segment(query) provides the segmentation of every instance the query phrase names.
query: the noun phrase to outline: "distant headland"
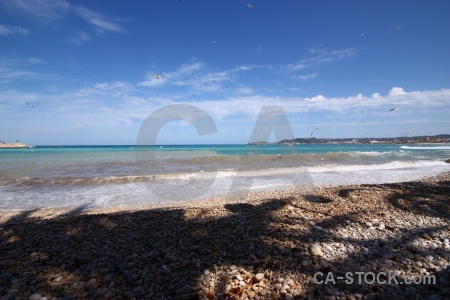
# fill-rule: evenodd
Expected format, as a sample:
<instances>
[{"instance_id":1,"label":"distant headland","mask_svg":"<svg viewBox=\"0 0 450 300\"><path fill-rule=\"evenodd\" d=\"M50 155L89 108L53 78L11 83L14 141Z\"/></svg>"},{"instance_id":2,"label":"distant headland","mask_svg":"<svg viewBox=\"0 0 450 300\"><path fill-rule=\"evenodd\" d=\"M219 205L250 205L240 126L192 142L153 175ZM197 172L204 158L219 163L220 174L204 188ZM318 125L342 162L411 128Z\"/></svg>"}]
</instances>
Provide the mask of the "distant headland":
<instances>
[{"instance_id":1,"label":"distant headland","mask_svg":"<svg viewBox=\"0 0 450 300\"><path fill-rule=\"evenodd\" d=\"M441 135L429 136L417 136L409 137L405 136L392 138L313 138L315 137L307 138L299 138L287 140L282 140L274 144L286 144L290 145L295 144L407 144L430 143L450 143L450 134L439 134ZM271 144L267 142L252 142L248 144L256 145Z\"/></svg>"},{"instance_id":2,"label":"distant headland","mask_svg":"<svg viewBox=\"0 0 450 300\"><path fill-rule=\"evenodd\" d=\"M0 148L30 148L32 147L23 143L18 142L14 143L7 143L0 141Z\"/></svg>"}]
</instances>

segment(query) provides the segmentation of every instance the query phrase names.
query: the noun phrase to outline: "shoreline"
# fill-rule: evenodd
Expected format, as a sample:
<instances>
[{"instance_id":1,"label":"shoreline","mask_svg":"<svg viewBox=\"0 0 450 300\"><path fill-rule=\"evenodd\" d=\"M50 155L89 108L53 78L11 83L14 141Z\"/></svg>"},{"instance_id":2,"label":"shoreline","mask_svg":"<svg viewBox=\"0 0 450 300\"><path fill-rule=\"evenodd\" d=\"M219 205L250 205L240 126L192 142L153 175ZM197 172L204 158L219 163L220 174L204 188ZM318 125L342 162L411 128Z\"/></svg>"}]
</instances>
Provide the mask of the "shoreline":
<instances>
[{"instance_id":1,"label":"shoreline","mask_svg":"<svg viewBox=\"0 0 450 300\"><path fill-rule=\"evenodd\" d=\"M38 209L24 209L16 210L0 209L0 224L7 221L9 218L17 216L25 212L31 212L30 217L49 218L55 218L75 212L78 214L91 214L89 215L135 212L150 210L210 208L218 207L230 204L248 203L251 204L254 202L263 201L267 199L287 199L299 197L304 197L305 193L311 195L311 188L299 187L292 187L287 189L275 190L266 190L255 192L251 192L244 195L239 194L235 195L221 196L196 200L190 200L183 202L155 205L117 207L89 208L89 206L84 204L77 207L49 209L50 208ZM346 184L326 184L314 187L312 193L319 197L323 193L330 193L326 190L347 189L357 189L361 186L368 186L399 185L406 182L389 182L387 183ZM407 181L407 183L422 182L433 182L450 178L450 170L436 175L426 176L417 180Z\"/></svg>"},{"instance_id":2,"label":"shoreline","mask_svg":"<svg viewBox=\"0 0 450 300\"><path fill-rule=\"evenodd\" d=\"M9 148L7 149L14 148L32 148L32 146L27 145L23 143L8 143L0 142L0 149L3 148Z\"/></svg>"},{"instance_id":3,"label":"shoreline","mask_svg":"<svg viewBox=\"0 0 450 300\"><path fill-rule=\"evenodd\" d=\"M180 206L125 210L75 210L52 216L28 210L6 217L3 213L0 228L0 296L11 294L27 299L33 294L58 299L124 298L147 299L285 299L319 298L374 299L378 297L396 298L443 299L450 296L450 198L450 171L412 182L336 186L318 188L315 195L302 195L272 191L246 197L219 199L215 202L203 201ZM337 277L357 272L394 274L398 283L382 284L372 283L348 284L341 280L335 283L319 284L328 274ZM437 282L423 284L407 283L407 278L434 278Z\"/></svg>"}]
</instances>

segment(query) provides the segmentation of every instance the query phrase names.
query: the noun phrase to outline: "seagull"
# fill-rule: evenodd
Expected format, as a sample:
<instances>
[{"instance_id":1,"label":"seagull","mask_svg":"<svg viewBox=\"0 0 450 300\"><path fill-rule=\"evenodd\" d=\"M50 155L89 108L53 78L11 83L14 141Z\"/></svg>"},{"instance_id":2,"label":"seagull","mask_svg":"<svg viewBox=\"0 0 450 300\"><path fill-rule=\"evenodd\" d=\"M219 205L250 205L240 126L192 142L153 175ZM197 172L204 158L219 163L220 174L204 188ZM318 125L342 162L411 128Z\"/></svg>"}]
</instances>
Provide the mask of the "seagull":
<instances>
[{"instance_id":1,"label":"seagull","mask_svg":"<svg viewBox=\"0 0 450 300\"><path fill-rule=\"evenodd\" d=\"M313 133L320 128L315 128L315 129L311 131L311 133L310 137L312 137Z\"/></svg>"},{"instance_id":2,"label":"seagull","mask_svg":"<svg viewBox=\"0 0 450 300\"><path fill-rule=\"evenodd\" d=\"M390 111L394 111L398 109L397 105L396 107L395 107L391 109L390 110Z\"/></svg>"},{"instance_id":3,"label":"seagull","mask_svg":"<svg viewBox=\"0 0 450 300\"><path fill-rule=\"evenodd\" d=\"M156 74L155 76L154 74L154 78L159 79L161 78L161 75L160 74Z\"/></svg>"},{"instance_id":4,"label":"seagull","mask_svg":"<svg viewBox=\"0 0 450 300\"><path fill-rule=\"evenodd\" d=\"M364 123L369 120L367 119L366 119L361 122Z\"/></svg>"},{"instance_id":5,"label":"seagull","mask_svg":"<svg viewBox=\"0 0 450 300\"><path fill-rule=\"evenodd\" d=\"M361 36L366 36L366 33L361 33Z\"/></svg>"},{"instance_id":6,"label":"seagull","mask_svg":"<svg viewBox=\"0 0 450 300\"><path fill-rule=\"evenodd\" d=\"M403 135L404 136L406 136L411 133L415 131L413 130L412 130L408 132Z\"/></svg>"},{"instance_id":7,"label":"seagull","mask_svg":"<svg viewBox=\"0 0 450 300\"><path fill-rule=\"evenodd\" d=\"M25 103L30 107L35 107L30 103Z\"/></svg>"},{"instance_id":8,"label":"seagull","mask_svg":"<svg viewBox=\"0 0 450 300\"><path fill-rule=\"evenodd\" d=\"M253 7L250 3L246 3L247 7L251 9L253 9Z\"/></svg>"},{"instance_id":9,"label":"seagull","mask_svg":"<svg viewBox=\"0 0 450 300\"><path fill-rule=\"evenodd\" d=\"M386 122L386 120L382 120L381 122Z\"/></svg>"}]
</instances>

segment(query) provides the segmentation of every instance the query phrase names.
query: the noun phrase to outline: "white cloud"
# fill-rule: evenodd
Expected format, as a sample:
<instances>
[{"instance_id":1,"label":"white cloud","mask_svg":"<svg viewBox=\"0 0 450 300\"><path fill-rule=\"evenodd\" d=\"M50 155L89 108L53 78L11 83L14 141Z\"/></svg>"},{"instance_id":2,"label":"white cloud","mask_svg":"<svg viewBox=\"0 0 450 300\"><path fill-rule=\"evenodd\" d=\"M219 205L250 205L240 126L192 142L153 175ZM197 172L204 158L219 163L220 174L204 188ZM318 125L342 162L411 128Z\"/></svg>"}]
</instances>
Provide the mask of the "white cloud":
<instances>
[{"instance_id":1,"label":"white cloud","mask_svg":"<svg viewBox=\"0 0 450 300\"><path fill-rule=\"evenodd\" d=\"M388 117L389 124L416 124L418 120L433 118L434 126L445 126L443 112L450 107L450 90L423 91L407 93L400 99L396 96L366 97L362 95L346 97L328 97L321 95L307 98L303 97L278 97L263 95L239 95L215 98L193 102L192 98L176 99L172 95L166 98L158 96L149 96L147 89L129 83L119 82L97 83L84 88L57 93L27 93L3 90L0 94L0 111L12 118L21 118L23 111L17 110L17 106L24 106L26 102L34 103L36 109L22 125L28 127L38 123L39 130L52 133L64 128L65 132L78 132L82 128L89 135L94 135L94 130L104 131L114 135L116 130L132 134L137 132L144 119L156 110L166 105L177 103L190 104L202 109L212 117L222 133L235 129L242 134L245 128L252 129L258 114L263 106L281 105L295 126L303 126L317 122L317 114L332 116L334 126L360 126L360 122L367 118L372 122L379 122ZM395 113L389 112L393 102L401 108ZM314 116L314 120L307 122L309 113ZM322 118L321 125L326 125Z\"/></svg>"},{"instance_id":2,"label":"white cloud","mask_svg":"<svg viewBox=\"0 0 450 300\"><path fill-rule=\"evenodd\" d=\"M382 98L380 94L378 93L374 93L373 95L372 93L372 98L378 99Z\"/></svg>"},{"instance_id":3,"label":"white cloud","mask_svg":"<svg viewBox=\"0 0 450 300\"><path fill-rule=\"evenodd\" d=\"M388 96L398 96L408 94L402 89L404 88L398 87L393 87L389 92Z\"/></svg>"},{"instance_id":4,"label":"white cloud","mask_svg":"<svg viewBox=\"0 0 450 300\"><path fill-rule=\"evenodd\" d=\"M15 34L22 35L26 35L30 34L30 31L19 26L1 25L0 23L0 36L12 35Z\"/></svg>"}]
</instances>

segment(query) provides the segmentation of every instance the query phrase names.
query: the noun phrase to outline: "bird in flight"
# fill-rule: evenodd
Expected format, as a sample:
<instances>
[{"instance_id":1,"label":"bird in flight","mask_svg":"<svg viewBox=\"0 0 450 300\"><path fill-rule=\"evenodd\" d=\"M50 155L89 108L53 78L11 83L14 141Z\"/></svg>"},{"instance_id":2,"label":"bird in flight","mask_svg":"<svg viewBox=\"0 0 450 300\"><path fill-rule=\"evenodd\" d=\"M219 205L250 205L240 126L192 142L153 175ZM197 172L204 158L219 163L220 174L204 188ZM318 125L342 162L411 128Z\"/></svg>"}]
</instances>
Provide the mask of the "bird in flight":
<instances>
[{"instance_id":1,"label":"bird in flight","mask_svg":"<svg viewBox=\"0 0 450 300\"><path fill-rule=\"evenodd\" d=\"M30 103L25 103L30 107L35 107Z\"/></svg>"},{"instance_id":2,"label":"bird in flight","mask_svg":"<svg viewBox=\"0 0 450 300\"><path fill-rule=\"evenodd\" d=\"M247 7L251 9L253 9L253 7L250 3L246 3Z\"/></svg>"},{"instance_id":3,"label":"bird in flight","mask_svg":"<svg viewBox=\"0 0 450 300\"><path fill-rule=\"evenodd\" d=\"M386 122L386 120L382 120L381 122Z\"/></svg>"},{"instance_id":4,"label":"bird in flight","mask_svg":"<svg viewBox=\"0 0 450 300\"><path fill-rule=\"evenodd\" d=\"M315 129L311 131L311 133L310 137L312 137L313 133L320 128L315 128Z\"/></svg>"},{"instance_id":5,"label":"bird in flight","mask_svg":"<svg viewBox=\"0 0 450 300\"><path fill-rule=\"evenodd\" d=\"M161 75L160 74L156 74L155 76L154 74L154 78L159 79L161 78Z\"/></svg>"},{"instance_id":6,"label":"bird in flight","mask_svg":"<svg viewBox=\"0 0 450 300\"><path fill-rule=\"evenodd\" d=\"M361 122L364 123L369 120L367 119L366 119Z\"/></svg>"},{"instance_id":7,"label":"bird in flight","mask_svg":"<svg viewBox=\"0 0 450 300\"><path fill-rule=\"evenodd\" d=\"M390 110L390 111L394 111L398 109L397 105L396 107L395 107L391 109Z\"/></svg>"},{"instance_id":8,"label":"bird in flight","mask_svg":"<svg viewBox=\"0 0 450 300\"><path fill-rule=\"evenodd\" d=\"M403 135L404 136L406 136L411 133L415 131L413 130L412 130L408 132Z\"/></svg>"}]
</instances>

